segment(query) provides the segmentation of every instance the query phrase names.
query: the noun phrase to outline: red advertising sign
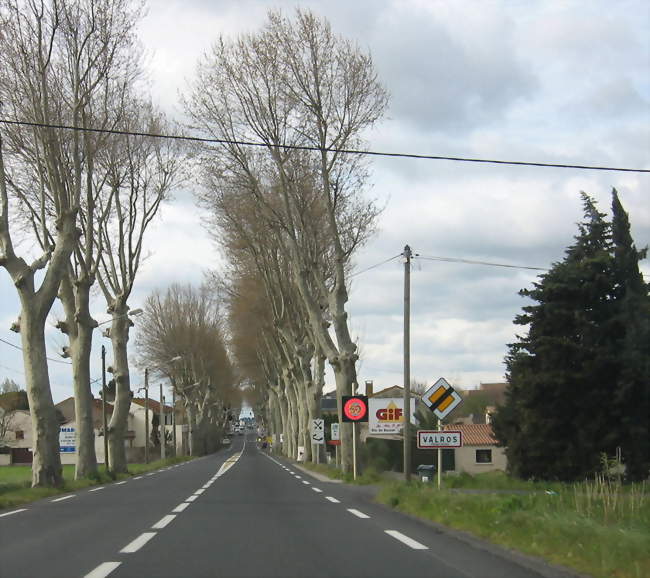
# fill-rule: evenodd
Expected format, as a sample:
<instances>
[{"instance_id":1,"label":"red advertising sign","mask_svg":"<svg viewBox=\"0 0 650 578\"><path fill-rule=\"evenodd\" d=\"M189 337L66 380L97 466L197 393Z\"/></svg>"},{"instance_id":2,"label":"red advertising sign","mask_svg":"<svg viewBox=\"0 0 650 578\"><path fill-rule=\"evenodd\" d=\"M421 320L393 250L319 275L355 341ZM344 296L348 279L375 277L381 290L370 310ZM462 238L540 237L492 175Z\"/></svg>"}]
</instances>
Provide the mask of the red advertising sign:
<instances>
[{"instance_id":1,"label":"red advertising sign","mask_svg":"<svg viewBox=\"0 0 650 578\"><path fill-rule=\"evenodd\" d=\"M342 422L368 422L368 400L366 396L342 396L343 410Z\"/></svg>"}]
</instances>

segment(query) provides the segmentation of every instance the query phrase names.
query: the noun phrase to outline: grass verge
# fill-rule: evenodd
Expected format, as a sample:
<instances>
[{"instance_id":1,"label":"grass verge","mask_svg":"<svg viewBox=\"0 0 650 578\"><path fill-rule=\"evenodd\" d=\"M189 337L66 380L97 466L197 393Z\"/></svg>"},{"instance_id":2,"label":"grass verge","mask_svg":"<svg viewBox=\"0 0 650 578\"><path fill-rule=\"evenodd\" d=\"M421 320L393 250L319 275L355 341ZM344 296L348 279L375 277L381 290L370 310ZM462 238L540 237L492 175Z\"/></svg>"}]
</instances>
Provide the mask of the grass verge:
<instances>
[{"instance_id":1,"label":"grass verge","mask_svg":"<svg viewBox=\"0 0 650 578\"><path fill-rule=\"evenodd\" d=\"M377 484L382 480L381 475L375 470L371 468L366 468L362 474L357 476L355 481L352 473L344 473L334 466L323 464L316 464L309 462L300 462L299 465L304 468L321 474L331 478L341 480L347 483L359 485Z\"/></svg>"},{"instance_id":2,"label":"grass verge","mask_svg":"<svg viewBox=\"0 0 650 578\"><path fill-rule=\"evenodd\" d=\"M31 466L5 466L0 469L0 509L10 508L41 499L61 494L79 490L89 487L119 481L144 472L156 470L166 466L187 461L194 458L186 456L180 456L143 464L128 464L129 473L125 474L109 475L103 470L103 466L99 466L99 473L97 478L74 479L74 465L63 465L63 472L64 482L61 488L31 488Z\"/></svg>"},{"instance_id":3,"label":"grass verge","mask_svg":"<svg viewBox=\"0 0 650 578\"><path fill-rule=\"evenodd\" d=\"M472 494L438 490L428 484L395 482L383 485L378 496L378 501L403 512L434 521L447 526L466 531L497 544L543 558L553 563L560 564L597 577L618 578L642 578L650 575L650 504L647 488L642 485L624 489L601 482L594 482L572 485L553 484L554 489L552 494L535 491L525 494ZM505 480L499 489L524 489L515 481L507 488ZM480 480L474 483L485 489L484 483Z\"/></svg>"}]
</instances>

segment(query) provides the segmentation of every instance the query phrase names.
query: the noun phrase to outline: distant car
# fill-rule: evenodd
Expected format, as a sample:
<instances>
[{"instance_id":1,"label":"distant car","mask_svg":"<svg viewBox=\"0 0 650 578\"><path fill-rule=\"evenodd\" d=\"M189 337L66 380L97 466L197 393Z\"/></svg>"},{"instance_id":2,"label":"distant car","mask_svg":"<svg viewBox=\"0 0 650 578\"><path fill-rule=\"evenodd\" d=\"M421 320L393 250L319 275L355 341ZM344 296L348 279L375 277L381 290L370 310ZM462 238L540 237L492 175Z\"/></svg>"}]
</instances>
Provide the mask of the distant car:
<instances>
[{"instance_id":1,"label":"distant car","mask_svg":"<svg viewBox=\"0 0 650 578\"><path fill-rule=\"evenodd\" d=\"M231 443L231 442L230 438L226 437L225 436L222 440L222 444L225 445L230 445Z\"/></svg>"}]
</instances>

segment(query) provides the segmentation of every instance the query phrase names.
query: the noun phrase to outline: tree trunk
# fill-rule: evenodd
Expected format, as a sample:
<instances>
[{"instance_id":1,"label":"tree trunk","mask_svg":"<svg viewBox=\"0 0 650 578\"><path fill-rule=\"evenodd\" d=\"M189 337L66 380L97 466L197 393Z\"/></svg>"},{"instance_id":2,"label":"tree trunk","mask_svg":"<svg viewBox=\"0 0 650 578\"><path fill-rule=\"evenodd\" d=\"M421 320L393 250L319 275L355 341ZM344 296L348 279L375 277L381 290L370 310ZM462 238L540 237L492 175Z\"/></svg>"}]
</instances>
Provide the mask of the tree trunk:
<instances>
[{"instance_id":1,"label":"tree trunk","mask_svg":"<svg viewBox=\"0 0 650 578\"><path fill-rule=\"evenodd\" d=\"M342 471L348 473L352 471L353 462L352 433L352 424L342 422L342 396L352 394L352 383L356 383L356 370L355 366L356 360L348 358L340 358L335 369L335 376L337 396L337 404L339 421L341 425L340 429L341 443L339 450L341 458L341 465Z\"/></svg>"},{"instance_id":2,"label":"tree trunk","mask_svg":"<svg viewBox=\"0 0 650 578\"><path fill-rule=\"evenodd\" d=\"M79 280L74 287L67 276L62 282L59 295L66 314L66 327L61 329L69 337L71 358L73 369L73 378L75 413L75 420L77 432L77 462L75 470L75 479L97 476L97 466L93 417L93 398L90 386L90 357L92 346L93 329L96 324L90 316L89 305L90 284Z\"/></svg>"},{"instance_id":3,"label":"tree trunk","mask_svg":"<svg viewBox=\"0 0 650 578\"><path fill-rule=\"evenodd\" d=\"M116 304L112 309L113 320L110 332L113 352L113 378L115 382L115 399L111 418L108 430L109 438L109 450L111 471L115 473L127 473L127 467L125 441L128 424L128 418L132 397L128 364L127 347L130 321L127 316L128 308L125 304Z\"/></svg>"},{"instance_id":4,"label":"tree trunk","mask_svg":"<svg viewBox=\"0 0 650 578\"><path fill-rule=\"evenodd\" d=\"M20 330L23 352L26 384L32 422L33 441L32 486L61 486L63 482L59 443L59 426L51 393L44 335L45 316L39 312L33 297L21 293L22 308L20 322Z\"/></svg>"}]
</instances>

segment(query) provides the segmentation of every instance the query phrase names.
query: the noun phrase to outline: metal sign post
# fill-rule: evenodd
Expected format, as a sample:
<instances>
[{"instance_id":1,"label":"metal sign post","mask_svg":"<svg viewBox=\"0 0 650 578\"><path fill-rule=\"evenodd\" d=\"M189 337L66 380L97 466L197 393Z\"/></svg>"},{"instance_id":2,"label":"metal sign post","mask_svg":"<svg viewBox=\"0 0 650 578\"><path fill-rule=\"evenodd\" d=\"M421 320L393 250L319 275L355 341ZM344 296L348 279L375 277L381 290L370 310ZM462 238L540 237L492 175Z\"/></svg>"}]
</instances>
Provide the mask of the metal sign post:
<instances>
[{"instance_id":1,"label":"metal sign post","mask_svg":"<svg viewBox=\"0 0 650 578\"><path fill-rule=\"evenodd\" d=\"M438 490L442 489L441 488L441 483L442 461L442 448L439 447L437 451L438 455L438 461L437 482ZM438 418L438 430L442 432L442 420Z\"/></svg>"}]
</instances>

